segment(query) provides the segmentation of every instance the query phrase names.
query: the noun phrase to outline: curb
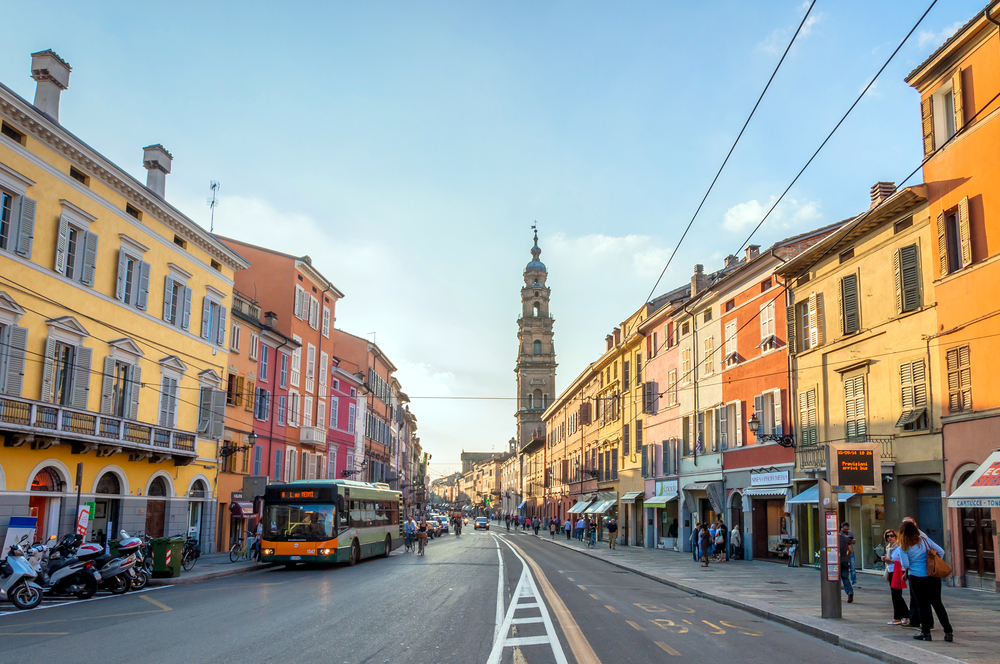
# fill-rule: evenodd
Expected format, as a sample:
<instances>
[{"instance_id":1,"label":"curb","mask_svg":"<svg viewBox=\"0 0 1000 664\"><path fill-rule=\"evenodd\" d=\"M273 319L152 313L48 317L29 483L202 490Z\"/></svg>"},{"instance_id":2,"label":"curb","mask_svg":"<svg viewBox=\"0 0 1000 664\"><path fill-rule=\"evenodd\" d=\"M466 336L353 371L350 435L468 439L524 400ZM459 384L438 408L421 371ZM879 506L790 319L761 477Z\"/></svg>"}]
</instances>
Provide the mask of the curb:
<instances>
[{"instance_id":1,"label":"curb","mask_svg":"<svg viewBox=\"0 0 1000 664\"><path fill-rule=\"evenodd\" d=\"M831 625L825 620L778 609L766 602L749 601L727 593L707 590L691 585L649 573L554 540L537 537L535 538L587 556L654 581L677 589L695 596L746 611L764 619L784 625L842 648L859 653L890 664L962 664L964 661L875 635L867 635L854 628L843 625Z\"/></svg>"},{"instance_id":2,"label":"curb","mask_svg":"<svg viewBox=\"0 0 1000 664\"><path fill-rule=\"evenodd\" d=\"M175 578L160 578L150 579L148 586L167 586L191 584L209 580L244 574L270 571L277 565L274 563L263 563L259 565L224 570L192 576Z\"/></svg>"}]
</instances>

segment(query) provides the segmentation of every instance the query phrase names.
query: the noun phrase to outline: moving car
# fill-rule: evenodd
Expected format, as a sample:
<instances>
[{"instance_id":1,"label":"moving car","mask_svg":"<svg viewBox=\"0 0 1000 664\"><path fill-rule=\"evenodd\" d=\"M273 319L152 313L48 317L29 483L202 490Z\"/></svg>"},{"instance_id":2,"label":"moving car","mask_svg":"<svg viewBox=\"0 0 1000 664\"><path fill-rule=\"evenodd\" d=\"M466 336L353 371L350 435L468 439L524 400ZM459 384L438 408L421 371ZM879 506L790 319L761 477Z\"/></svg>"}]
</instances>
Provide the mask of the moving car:
<instances>
[{"instance_id":1,"label":"moving car","mask_svg":"<svg viewBox=\"0 0 1000 664\"><path fill-rule=\"evenodd\" d=\"M477 530L482 528L483 529L489 530L490 526L489 521L486 517L477 517L475 522L474 529Z\"/></svg>"},{"instance_id":2,"label":"moving car","mask_svg":"<svg viewBox=\"0 0 1000 664\"><path fill-rule=\"evenodd\" d=\"M426 520L427 524L427 529L428 539L432 539L440 536L441 530L440 524L437 520L432 517L428 517Z\"/></svg>"},{"instance_id":3,"label":"moving car","mask_svg":"<svg viewBox=\"0 0 1000 664\"><path fill-rule=\"evenodd\" d=\"M433 517L440 525L440 534L450 534L449 521L447 517L442 515L437 516Z\"/></svg>"}]
</instances>

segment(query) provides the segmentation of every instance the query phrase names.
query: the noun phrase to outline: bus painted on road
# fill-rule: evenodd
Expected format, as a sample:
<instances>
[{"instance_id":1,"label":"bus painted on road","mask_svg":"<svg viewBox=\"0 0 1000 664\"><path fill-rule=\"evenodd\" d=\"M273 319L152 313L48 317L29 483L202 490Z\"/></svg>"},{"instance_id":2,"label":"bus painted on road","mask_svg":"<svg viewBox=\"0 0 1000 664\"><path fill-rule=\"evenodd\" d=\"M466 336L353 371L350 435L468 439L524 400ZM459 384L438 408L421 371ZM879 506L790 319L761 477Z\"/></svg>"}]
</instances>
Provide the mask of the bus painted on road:
<instances>
[{"instance_id":1,"label":"bus painted on road","mask_svg":"<svg viewBox=\"0 0 1000 664\"><path fill-rule=\"evenodd\" d=\"M262 524L261 562L277 562L291 565L310 562L327 563L346 562L353 565L363 558L386 555L403 544L403 526L400 515L403 511L401 492L390 490L389 485L339 480L304 480L268 485L265 490Z\"/></svg>"}]
</instances>

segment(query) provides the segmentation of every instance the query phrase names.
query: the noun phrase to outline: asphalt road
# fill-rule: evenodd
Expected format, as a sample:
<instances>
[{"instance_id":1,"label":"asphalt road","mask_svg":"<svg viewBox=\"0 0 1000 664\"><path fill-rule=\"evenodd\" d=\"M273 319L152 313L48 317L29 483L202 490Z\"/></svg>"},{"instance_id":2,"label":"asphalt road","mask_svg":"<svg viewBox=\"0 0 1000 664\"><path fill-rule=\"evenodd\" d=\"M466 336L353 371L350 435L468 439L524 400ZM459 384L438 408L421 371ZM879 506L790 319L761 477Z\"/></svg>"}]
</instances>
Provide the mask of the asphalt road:
<instances>
[{"instance_id":1,"label":"asphalt road","mask_svg":"<svg viewBox=\"0 0 1000 664\"><path fill-rule=\"evenodd\" d=\"M490 533L466 530L460 538L449 534L429 544L426 557L397 551L388 559L367 560L354 567L281 569L30 611L0 614L0 662L29 661L41 655L48 661L105 662L124 658L144 662L287 662L465 664L607 664L669 661L676 657L694 660L800 664L807 661L874 662L806 635L707 600L701 600L582 555L501 529Z\"/></svg>"}]
</instances>

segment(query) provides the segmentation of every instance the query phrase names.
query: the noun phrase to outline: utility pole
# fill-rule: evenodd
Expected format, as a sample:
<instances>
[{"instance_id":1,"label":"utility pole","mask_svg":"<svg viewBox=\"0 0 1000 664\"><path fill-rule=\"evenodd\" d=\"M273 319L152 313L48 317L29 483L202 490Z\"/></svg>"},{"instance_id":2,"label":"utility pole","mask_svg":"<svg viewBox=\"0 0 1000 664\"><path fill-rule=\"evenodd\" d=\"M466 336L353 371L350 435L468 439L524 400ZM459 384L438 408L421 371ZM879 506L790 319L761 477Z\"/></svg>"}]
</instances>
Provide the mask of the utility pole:
<instances>
[{"instance_id":1,"label":"utility pole","mask_svg":"<svg viewBox=\"0 0 1000 664\"><path fill-rule=\"evenodd\" d=\"M220 183L217 181L211 181L210 184L211 198L209 198L207 202L211 210L210 217L210 232L214 232L214 212L219 203L217 196L217 193L220 187Z\"/></svg>"}]
</instances>

